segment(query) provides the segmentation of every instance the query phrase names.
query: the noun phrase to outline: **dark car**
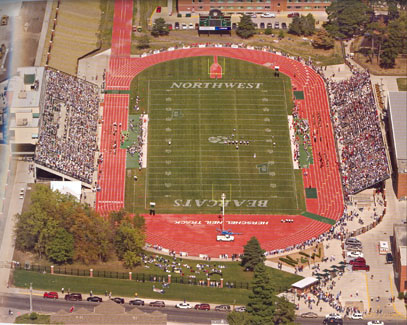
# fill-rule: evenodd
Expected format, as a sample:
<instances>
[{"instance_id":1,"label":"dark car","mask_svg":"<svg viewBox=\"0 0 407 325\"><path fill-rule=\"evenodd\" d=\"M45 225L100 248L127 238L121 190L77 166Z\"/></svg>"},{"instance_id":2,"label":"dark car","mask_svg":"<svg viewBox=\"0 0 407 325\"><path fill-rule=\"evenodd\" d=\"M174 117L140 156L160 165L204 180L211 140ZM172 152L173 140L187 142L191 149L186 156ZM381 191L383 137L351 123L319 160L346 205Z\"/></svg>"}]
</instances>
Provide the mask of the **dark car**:
<instances>
[{"instance_id":1,"label":"dark car","mask_svg":"<svg viewBox=\"0 0 407 325\"><path fill-rule=\"evenodd\" d=\"M139 299L134 299L136 300L130 300L129 303L131 305L137 305L144 306L144 304L145 304L143 300Z\"/></svg>"},{"instance_id":2,"label":"dark car","mask_svg":"<svg viewBox=\"0 0 407 325\"><path fill-rule=\"evenodd\" d=\"M44 292L43 297L44 298L54 299L58 299L58 293L56 292Z\"/></svg>"},{"instance_id":3,"label":"dark car","mask_svg":"<svg viewBox=\"0 0 407 325\"><path fill-rule=\"evenodd\" d=\"M111 300L119 304L124 304L124 299L119 297L114 297L116 298L112 298Z\"/></svg>"},{"instance_id":4,"label":"dark car","mask_svg":"<svg viewBox=\"0 0 407 325\"><path fill-rule=\"evenodd\" d=\"M201 304L196 304L194 308L198 310L210 310L210 305L208 304L203 303Z\"/></svg>"},{"instance_id":5,"label":"dark car","mask_svg":"<svg viewBox=\"0 0 407 325\"><path fill-rule=\"evenodd\" d=\"M79 293L73 293L69 294L66 294L65 296L65 300L70 301L82 301L82 295Z\"/></svg>"},{"instance_id":6,"label":"dark car","mask_svg":"<svg viewBox=\"0 0 407 325\"><path fill-rule=\"evenodd\" d=\"M393 262L393 257L391 253L387 253L386 256L386 263L388 264L392 264Z\"/></svg>"},{"instance_id":7,"label":"dark car","mask_svg":"<svg viewBox=\"0 0 407 325\"><path fill-rule=\"evenodd\" d=\"M88 296L87 301L94 302L102 302L102 298L97 296L92 296L90 297L89 298Z\"/></svg>"},{"instance_id":8,"label":"dark car","mask_svg":"<svg viewBox=\"0 0 407 325\"><path fill-rule=\"evenodd\" d=\"M231 309L230 305L219 305L215 307L215 311L222 311L229 312Z\"/></svg>"},{"instance_id":9,"label":"dark car","mask_svg":"<svg viewBox=\"0 0 407 325\"><path fill-rule=\"evenodd\" d=\"M152 301L154 302L150 302L149 306L154 307L165 307L165 305L164 301Z\"/></svg>"},{"instance_id":10,"label":"dark car","mask_svg":"<svg viewBox=\"0 0 407 325\"><path fill-rule=\"evenodd\" d=\"M342 325L343 324L343 320L342 319L328 318L329 319L324 319L323 324Z\"/></svg>"}]
</instances>

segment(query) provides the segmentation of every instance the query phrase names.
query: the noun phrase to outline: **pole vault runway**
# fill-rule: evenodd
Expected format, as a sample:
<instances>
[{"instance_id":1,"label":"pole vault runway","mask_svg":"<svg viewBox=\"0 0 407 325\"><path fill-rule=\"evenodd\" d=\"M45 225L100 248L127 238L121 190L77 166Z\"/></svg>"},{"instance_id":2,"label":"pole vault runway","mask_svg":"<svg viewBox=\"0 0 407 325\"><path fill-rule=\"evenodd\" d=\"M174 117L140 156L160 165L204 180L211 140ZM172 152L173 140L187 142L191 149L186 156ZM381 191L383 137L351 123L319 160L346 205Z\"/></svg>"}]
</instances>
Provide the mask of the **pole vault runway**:
<instances>
[{"instance_id":1,"label":"pole vault runway","mask_svg":"<svg viewBox=\"0 0 407 325\"><path fill-rule=\"evenodd\" d=\"M147 243L178 252L186 252L190 255L205 254L214 257L225 254L241 253L244 245L252 236L256 236L265 250L272 250L292 246L317 237L331 228L332 224L342 216L344 207L342 188L337 162L332 125L330 121L328 101L325 85L322 79L315 71L296 60L283 56L263 51L238 48L200 48L180 49L151 55L141 58L130 58L132 19L132 1L116 0L112 38L112 49L108 72L106 76L106 90L129 90L131 81L138 73L151 66L165 61L194 56L223 56L242 60L262 65L279 66L281 72L289 76L295 90L304 92L304 100L296 100L301 118L309 120L310 134L318 133L318 141L312 143L314 164L303 170L303 180L305 188L311 187L316 189L318 194L317 198L306 198L306 211L319 216L325 221L316 220L304 215L226 215L225 229L230 229L243 235L235 236L235 242L216 242L216 229L221 227L218 215L179 215L167 214L151 216L145 214L147 237ZM110 211L121 209L124 205L126 151L120 148L120 132L127 129L129 94L105 94L101 143L101 150L104 156L99 172L98 181L101 191L97 193L96 210L105 215ZM324 158L324 166L320 167L319 160L321 154ZM282 223L286 219L294 219L293 223Z\"/></svg>"}]
</instances>

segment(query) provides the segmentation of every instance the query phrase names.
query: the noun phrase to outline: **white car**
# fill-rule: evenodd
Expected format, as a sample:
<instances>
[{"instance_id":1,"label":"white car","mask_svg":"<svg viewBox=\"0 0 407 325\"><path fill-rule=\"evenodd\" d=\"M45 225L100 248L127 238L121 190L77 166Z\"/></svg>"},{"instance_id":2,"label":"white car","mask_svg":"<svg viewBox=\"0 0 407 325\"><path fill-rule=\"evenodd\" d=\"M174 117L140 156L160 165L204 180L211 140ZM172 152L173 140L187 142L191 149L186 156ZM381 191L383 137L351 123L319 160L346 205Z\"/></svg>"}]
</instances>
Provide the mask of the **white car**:
<instances>
[{"instance_id":1,"label":"white car","mask_svg":"<svg viewBox=\"0 0 407 325\"><path fill-rule=\"evenodd\" d=\"M182 23L182 29L186 30L187 28L187 24L186 23Z\"/></svg>"},{"instance_id":2,"label":"white car","mask_svg":"<svg viewBox=\"0 0 407 325\"><path fill-rule=\"evenodd\" d=\"M183 302L182 303L178 303L175 307L181 309L190 309L192 308L190 304Z\"/></svg>"},{"instance_id":3,"label":"white car","mask_svg":"<svg viewBox=\"0 0 407 325\"><path fill-rule=\"evenodd\" d=\"M333 313L329 314L324 317L327 319L342 319L342 318L339 314Z\"/></svg>"},{"instance_id":4,"label":"white car","mask_svg":"<svg viewBox=\"0 0 407 325\"><path fill-rule=\"evenodd\" d=\"M195 28L193 23L190 23L189 25L189 29L194 29Z\"/></svg>"},{"instance_id":5,"label":"white car","mask_svg":"<svg viewBox=\"0 0 407 325\"><path fill-rule=\"evenodd\" d=\"M265 18L274 18L277 16L273 13L264 13L260 15L262 16L260 17Z\"/></svg>"},{"instance_id":6,"label":"white car","mask_svg":"<svg viewBox=\"0 0 407 325\"><path fill-rule=\"evenodd\" d=\"M226 241L224 242L234 241L234 236L232 235L217 235L217 241Z\"/></svg>"},{"instance_id":7,"label":"white car","mask_svg":"<svg viewBox=\"0 0 407 325\"><path fill-rule=\"evenodd\" d=\"M363 253L358 251L348 251L347 253L347 257L356 258L360 257L364 257Z\"/></svg>"},{"instance_id":8,"label":"white car","mask_svg":"<svg viewBox=\"0 0 407 325\"><path fill-rule=\"evenodd\" d=\"M384 325L384 322L377 320L373 321L370 321L366 324L369 325Z\"/></svg>"},{"instance_id":9,"label":"white car","mask_svg":"<svg viewBox=\"0 0 407 325\"><path fill-rule=\"evenodd\" d=\"M363 319L363 315L360 313L353 313L350 317L351 319L356 320L361 320Z\"/></svg>"},{"instance_id":10,"label":"white car","mask_svg":"<svg viewBox=\"0 0 407 325\"><path fill-rule=\"evenodd\" d=\"M238 312L246 312L246 307L244 306L238 306L240 307L235 307L235 311Z\"/></svg>"}]
</instances>

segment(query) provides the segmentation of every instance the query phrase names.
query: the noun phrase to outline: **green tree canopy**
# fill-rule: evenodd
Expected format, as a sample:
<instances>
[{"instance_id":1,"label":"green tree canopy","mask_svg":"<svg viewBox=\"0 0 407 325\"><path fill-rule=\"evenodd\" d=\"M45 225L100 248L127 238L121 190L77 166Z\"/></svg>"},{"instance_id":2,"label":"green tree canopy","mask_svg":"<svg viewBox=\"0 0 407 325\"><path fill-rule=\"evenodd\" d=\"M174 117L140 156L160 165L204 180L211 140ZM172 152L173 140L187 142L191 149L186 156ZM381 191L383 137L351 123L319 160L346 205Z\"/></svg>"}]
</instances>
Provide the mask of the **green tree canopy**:
<instances>
[{"instance_id":1,"label":"green tree canopy","mask_svg":"<svg viewBox=\"0 0 407 325\"><path fill-rule=\"evenodd\" d=\"M169 31L168 26L163 18L156 18L154 22L151 33L151 35L155 37L164 36L169 34Z\"/></svg>"},{"instance_id":2,"label":"green tree canopy","mask_svg":"<svg viewBox=\"0 0 407 325\"><path fill-rule=\"evenodd\" d=\"M334 0L326 10L328 16L328 20L324 25L324 26L331 36L341 38L351 38L357 35L362 35L368 22L370 22L373 12L371 8L367 6L365 2L361 1L347 0Z\"/></svg>"},{"instance_id":3,"label":"green tree canopy","mask_svg":"<svg viewBox=\"0 0 407 325\"><path fill-rule=\"evenodd\" d=\"M244 252L241 261L241 265L246 269L252 271L254 270L257 264L263 264L265 257L264 255L265 251L261 248L259 243L256 237L252 237L247 243L244 247Z\"/></svg>"},{"instance_id":4,"label":"green tree canopy","mask_svg":"<svg viewBox=\"0 0 407 325\"><path fill-rule=\"evenodd\" d=\"M60 227L56 227L50 235L49 241L45 245L45 253L48 259L58 264L69 262L73 259L74 253L74 241L73 236L64 229Z\"/></svg>"},{"instance_id":5,"label":"green tree canopy","mask_svg":"<svg viewBox=\"0 0 407 325\"><path fill-rule=\"evenodd\" d=\"M334 41L333 39L325 29L320 29L313 38L312 46L316 48L329 49L334 47Z\"/></svg>"},{"instance_id":6,"label":"green tree canopy","mask_svg":"<svg viewBox=\"0 0 407 325\"><path fill-rule=\"evenodd\" d=\"M306 16L296 17L294 17L292 21L289 25L289 33L297 35L301 35L308 36L313 35L315 31L315 20L312 14L311 13Z\"/></svg>"},{"instance_id":7,"label":"green tree canopy","mask_svg":"<svg viewBox=\"0 0 407 325\"><path fill-rule=\"evenodd\" d=\"M129 266L134 266L141 263L141 255L145 242L145 237L144 233L141 229L134 226L131 222L127 221L123 221L119 227L116 231L115 240L115 245L117 256L121 259L125 259L126 264Z\"/></svg>"},{"instance_id":8,"label":"green tree canopy","mask_svg":"<svg viewBox=\"0 0 407 325\"><path fill-rule=\"evenodd\" d=\"M274 295L269 273L268 273L265 265L261 262L262 263L258 263L254 269L254 278L252 282L252 293L249 297L249 301L247 307L247 311L249 314L250 320L250 324L274 324L274 313L276 308L275 304L276 300L276 296Z\"/></svg>"},{"instance_id":9,"label":"green tree canopy","mask_svg":"<svg viewBox=\"0 0 407 325\"><path fill-rule=\"evenodd\" d=\"M255 34L255 28L250 16L246 15L242 15L240 19L236 33L239 37L246 39L250 38L251 37Z\"/></svg>"}]
</instances>

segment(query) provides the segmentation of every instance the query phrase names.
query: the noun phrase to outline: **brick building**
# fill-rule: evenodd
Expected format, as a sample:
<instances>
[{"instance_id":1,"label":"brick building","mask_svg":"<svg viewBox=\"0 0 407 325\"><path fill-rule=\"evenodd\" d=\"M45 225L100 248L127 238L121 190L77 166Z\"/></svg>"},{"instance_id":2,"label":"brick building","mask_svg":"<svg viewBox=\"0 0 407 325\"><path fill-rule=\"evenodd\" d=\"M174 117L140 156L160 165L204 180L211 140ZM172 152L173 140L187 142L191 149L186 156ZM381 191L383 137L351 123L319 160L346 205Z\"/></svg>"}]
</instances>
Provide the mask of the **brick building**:
<instances>
[{"instance_id":1,"label":"brick building","mask_svg":"<svg viewBox=\"0 0 407 325\"><path fill-rule=\"evenodd\" d=\"M232 12L236 13L243 12L254 12L258 13L269 12L277 13L284 12L318 11L323 11L330 5L331 1L329 0L177 0L177 10L181 13L203 12L207 13L212 9L219 9L225 13Z\"/></svg>"},{"instance_id":2,"label":"brick building","mask_svg":"<svg viewBox=\"0 0 407 325\"><path fill-rule=\"evenodd\" d=\"M407 290L407 230L405 224L395 224L393 227L393 241L392 246L394 254L394 264L395 280L397 288L399 292L403 292Z\"/></svg>"},{"instance_id":3,"label":"brick building","mask_svg":"<svg viewBox=\"0 0 407 325\"><path fill-rule=\"evenodd\" d=\"M407 92L389 92L387 107L388 119L390 150L393 171L394 187L395 192L398 199L407 198L407 132L406 128L407 122Z\"/></svg>"}]
</instances>

